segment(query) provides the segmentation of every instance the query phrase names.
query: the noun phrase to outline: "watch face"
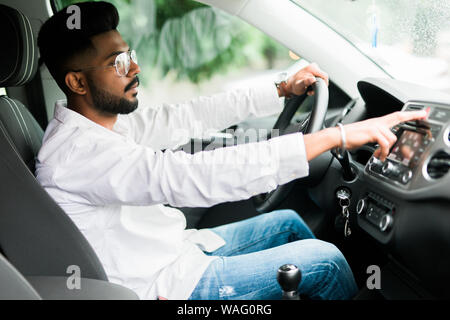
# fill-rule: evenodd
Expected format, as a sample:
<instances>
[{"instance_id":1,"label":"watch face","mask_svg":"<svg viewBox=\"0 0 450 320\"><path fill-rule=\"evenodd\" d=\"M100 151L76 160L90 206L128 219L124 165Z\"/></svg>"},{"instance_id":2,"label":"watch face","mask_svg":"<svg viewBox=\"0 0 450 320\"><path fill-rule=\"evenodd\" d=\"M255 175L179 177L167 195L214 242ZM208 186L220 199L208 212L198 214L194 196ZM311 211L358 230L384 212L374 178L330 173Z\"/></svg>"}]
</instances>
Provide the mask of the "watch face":
<instances>
[{"instance_id":1,"label":"watch face","mask_svg":"<svg viewBox=\"0 0 450 320\"><path fill-rule=\"evenodd\" d=\"M279 85L280 84L287 81L287 73L285 72L283 72L278 74L276 80L275 79L275 84Z\"/></svg>"}]
</instances>

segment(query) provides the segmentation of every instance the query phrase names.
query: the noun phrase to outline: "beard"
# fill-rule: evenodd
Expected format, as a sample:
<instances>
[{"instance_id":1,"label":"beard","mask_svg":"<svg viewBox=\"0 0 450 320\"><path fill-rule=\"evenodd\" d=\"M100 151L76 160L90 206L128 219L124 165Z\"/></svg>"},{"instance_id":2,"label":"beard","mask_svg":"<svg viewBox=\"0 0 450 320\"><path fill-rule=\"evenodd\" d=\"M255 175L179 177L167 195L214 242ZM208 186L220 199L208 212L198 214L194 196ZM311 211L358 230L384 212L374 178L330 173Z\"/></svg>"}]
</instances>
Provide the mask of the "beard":
<instances>
[{"instance_id":1,"label":"beard","mask_svg":"<svg viewBox=\"0 0 450 320\"><path fill-rule=\"evenodd\" d=\"M127 114L131 113L137 109L138 105L138 99L136 98L131 101L123 97L120 97L110 93L96 86L94 82L91 79L87 78L87 81L91 91L94 108L99 111L103 113L114 114ZM125 92L129 90L133 86L137 83L139 84L139 80L137 76L125 89Z\"/></svg>"}]
</instances>

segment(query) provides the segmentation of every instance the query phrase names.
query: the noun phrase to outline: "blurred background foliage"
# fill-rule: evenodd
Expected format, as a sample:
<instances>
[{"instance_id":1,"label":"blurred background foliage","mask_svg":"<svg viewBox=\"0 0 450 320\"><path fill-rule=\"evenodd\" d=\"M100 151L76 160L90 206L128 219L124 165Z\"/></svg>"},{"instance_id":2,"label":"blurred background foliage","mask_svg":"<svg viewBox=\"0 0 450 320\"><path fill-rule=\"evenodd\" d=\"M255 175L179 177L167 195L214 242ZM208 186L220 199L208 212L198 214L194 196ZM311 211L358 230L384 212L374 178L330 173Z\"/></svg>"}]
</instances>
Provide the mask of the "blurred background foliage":
<instances>
[{"instance_id":1,"label":"blurred background foliage","mask_svg":"<svg viewBox=\"0 0 450 320\"><path fill-rule=\"evenodd\" d=\"M271 39L253 27L221 11L191 0L110 0L119 10L121 20L119 30L127 43L138 52L139 63L142 70L141 79L144 85L151 81L165 76L169 72L175 72L178 80L188 80L196 84L209 79L215 75L222 74L244 67L259 65L259 68L270 69L274 68L277 59L286 59L288 52L286 48ZM55 0L58 10L80 1L76 0Z\"/></svg>"}]
</instances>

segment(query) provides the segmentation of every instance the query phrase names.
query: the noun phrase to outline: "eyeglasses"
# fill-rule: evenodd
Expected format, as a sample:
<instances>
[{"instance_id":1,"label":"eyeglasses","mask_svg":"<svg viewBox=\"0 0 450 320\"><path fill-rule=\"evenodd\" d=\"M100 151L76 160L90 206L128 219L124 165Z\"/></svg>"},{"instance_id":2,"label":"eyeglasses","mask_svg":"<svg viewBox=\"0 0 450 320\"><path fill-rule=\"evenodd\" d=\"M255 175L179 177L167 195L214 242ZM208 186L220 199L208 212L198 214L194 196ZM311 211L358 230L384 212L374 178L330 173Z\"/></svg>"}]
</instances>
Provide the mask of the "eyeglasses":
<instances>
[{"instance_id":1,"label":"eyeglasses","mask_svg":"<svg viewBox=\"0 0 450 320\"><path fill-rule=\"evenodd\" d=\"M102 66L92 67L83 68L83 69L74 70L74 72L80 72L82 71L95 69L102 68L115 67L116 69L117 74L122 77L127 75L130 69L131 65L131 60L136 64L138 64L138 60L137 58L136 51L134 50L129 50L131 51L124 52L118 55L117 56L113 65Z\"/></svg>"}]
</instances>

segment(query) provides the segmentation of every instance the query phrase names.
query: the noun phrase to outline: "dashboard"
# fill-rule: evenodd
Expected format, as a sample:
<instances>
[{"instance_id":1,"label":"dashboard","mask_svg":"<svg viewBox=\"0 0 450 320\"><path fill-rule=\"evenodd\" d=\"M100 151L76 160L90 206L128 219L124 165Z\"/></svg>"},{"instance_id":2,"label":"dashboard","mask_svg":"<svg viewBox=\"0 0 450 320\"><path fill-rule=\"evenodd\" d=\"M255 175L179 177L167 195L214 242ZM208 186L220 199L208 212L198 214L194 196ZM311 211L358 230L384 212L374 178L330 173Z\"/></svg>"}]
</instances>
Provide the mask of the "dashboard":
<instances>
[{"instance_id":1,"label":"dashboard","mask_svg":"<svg viewBox=\"0 0 450 320\"><path fill-rule=\"evenodd\" d=\"M367 176L367 180L371 180L385 186L386 191L394 189L405 196L420 193L420 197L439 197L450 200L450 186L449 179L445 179L450 167L450 105L413 101L405 104L401 111L427 110L429 115L426 120L403 123L393 128L397 136L397 141L391 149L387 159L383 162L372 156L365 166L364 172ZM390 231L395 223L394 217L396 209L395 203L386 200L381 196L369 191L358 202L356 210L359 217L359 223L363 229L367 229L366 225L360 221L364 220L371 223L383 233Z\"/></svg>"},{"instance_id":2,"label":"dashboard","mask_svg":"<svg viewBox=\"0 0 450 320\"><path fill-rule=\"evenodd\" d=\"M357 84L363 100L358 107L354 107L343 123L347 123L402 110L428 110L428 116L426 120L403 123L391 129L397 135L397 140L384 163L372 156L376 146L368 145L350 153L350 163L357 176L351 181L347 181L343 178L341 165L334 159L326 174L318 186L310 190L311 197L317 201L320 207L328 212L340 212L334 194L341 188L347 189L351 196L350 209L350 222L353 230L370 238L390 257L407 270L418 283L431 292L433 296L450 297L450 144L450 96L433 90L390 79L382 79L368 78ZM367 247L360 250L371 250Z\"/></svg>"},{"instance_id":3,"label":"dashboard","mask_svg":"<svg viewBox=\"0 0 450 320\"><path fill-rule=\"evenodd\" d=\"M427 110L429 114L426 120L410 122L402 124L393 128L398 140L391 150L386 161L383 163L372 156L366 166L366 172L376 178L405 190L416 190L425 189L431 186L441 178L445 176L448 170L450 142L449 130L450 126L450 105L437 104L426 102L408 102L403 106L402 111L422 110ZM450 192L438 192L446 190L441 189L436 191L444 197L450 198Z\"/></svg>"}]
</instances>

